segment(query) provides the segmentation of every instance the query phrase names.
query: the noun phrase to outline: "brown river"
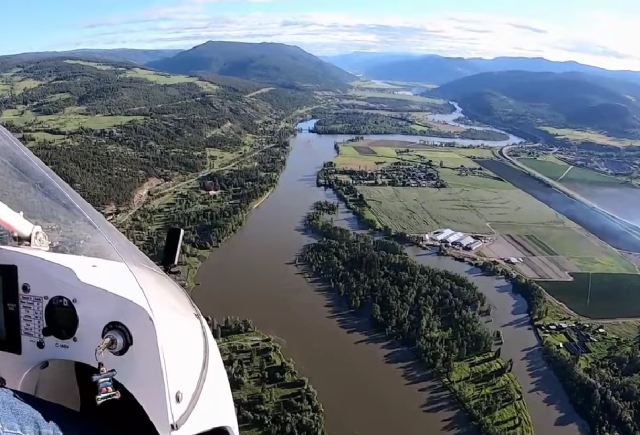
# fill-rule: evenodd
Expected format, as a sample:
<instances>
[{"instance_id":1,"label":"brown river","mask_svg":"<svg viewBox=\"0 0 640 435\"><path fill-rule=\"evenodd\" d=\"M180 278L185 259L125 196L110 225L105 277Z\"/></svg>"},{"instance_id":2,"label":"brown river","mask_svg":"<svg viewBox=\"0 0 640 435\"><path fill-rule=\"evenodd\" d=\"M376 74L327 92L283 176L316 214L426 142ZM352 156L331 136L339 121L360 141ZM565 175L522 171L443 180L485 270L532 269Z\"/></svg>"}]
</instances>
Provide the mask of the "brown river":
<instances>
[{"instance_id":1,"label":"brown river","mask_svg":"<svg viewBox=\"0 0 640 435\"><path fill-rule=\"evenodd\" d=\"M267 200L252 212L242 229L219 249L215 250L199 271L193 297L203 313L219 318L230 316L252 318L259 329L282 340L286 355L293 358L300 373L310 379L325 410L327 431L332 435L401 435L473 434L477 432L449 394L437 381L427 377L423 368L411 358L409 352L367 331L366 322L346 312L339 302L309 285L291 262L304 244L312 240L300 232L301 220L315 201L334 197L316 186L316 173L323 163L335 157L334 142L348 136L323 136L303 132L291 140L291 153L279 183ZM502 279L483 276L477 271L461 263L416 249L408 251L418 262L464 274L477 284L493 306L493 321L487 326L502 329L505 341L501 356L514 359L514 373L522 385L526 402L533 420L536 434L545 435L587 434L554 375L544 363L536 336L529 324L524 300L511 292L510 285ZM339 219L354 229L358 222L345 210L341 210Z\"/></svg>"}]
</instances>

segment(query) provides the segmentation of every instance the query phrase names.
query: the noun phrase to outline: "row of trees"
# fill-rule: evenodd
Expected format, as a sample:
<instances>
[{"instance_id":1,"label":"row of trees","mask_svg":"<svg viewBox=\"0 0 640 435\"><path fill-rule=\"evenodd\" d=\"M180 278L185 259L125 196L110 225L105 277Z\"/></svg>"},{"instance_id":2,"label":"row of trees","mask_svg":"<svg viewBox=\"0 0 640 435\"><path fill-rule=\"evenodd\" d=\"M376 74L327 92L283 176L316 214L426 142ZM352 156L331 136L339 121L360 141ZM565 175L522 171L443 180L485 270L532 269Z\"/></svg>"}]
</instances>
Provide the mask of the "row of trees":
<instances>
[{"instance_id":1,"label":"row of trees","mask_svg":"<svg viewBox=\"0 0 640 435\"><path fill-rule=\"evenodd\" d=\"M590 358L587 363L578 356L571 355L566 350L557 348L554 341L544 342L544 356L562 384L576 410L589 425L594 435L630 435L640 433L640 338L634 341L617 339L611 342L606 353L595 358ZM514 276L508 269L490 262L475 264L490 274L500 274L510 277L514 290L523 296L527 301L530 313L534 319L547 317L548 311L548 303L543 289L536 283L519 275Z\"/></svg>"},{"instance_id":2,"label":"row of trees","mask_svg":"<svg viewBox=\"0 0 640 435\"><path fill-rule=\"evenodd\" d=\"M235 318L225 318L221 324L209 318L209 324L220 342L226 370L234 396L237 418L242 429L272 435L326 435L324 427L324 411L317 398L317 394L306 378L300 378L292 360L285 360L281 352L280 346L269 337L263 338L256 330L250 320ZM256 340L246 340L248 334Z\"/></svg>"},{"instance_id":3,"label":"row of trees","mask_svg":"<svg viewBox=\"0 0 640 435\"><path fill-rule=\"evenodd\" d=\"M399 113L393 116L383 115L372 113L353 111L345 111L343 112L324 112L316 123L313 132L321 134L354 134L358 135L379 134L397 134L426 136L477 140L496 141L509 139L506 134L492 130L466 129L460 132L444 131L425 124L418 123L412 120L409 113Z\"/></svg>"},{"instance_id":4,"label":"row of trees","mask_svg":"<svg viewBox=\"0 0 640 435\"><path fill-rule=\"evenodd\" d=\"M324 237L321 241L305 246L299 258L307 266L311 274L320 279L347 301L353 310L369 309L371 320L390 337L397 339L416 350L419 356L431 366L437 368L450 367L453 362L490 351L492 343L492 336L480 320L478 314L487 300L475 285L460 275L419 265L405 254L401 246L394 242L376 239L368 235L355 233L335 226L323 218L322 212L312 211L303 222L308 229Z\"/></svg>"}]
</instances>

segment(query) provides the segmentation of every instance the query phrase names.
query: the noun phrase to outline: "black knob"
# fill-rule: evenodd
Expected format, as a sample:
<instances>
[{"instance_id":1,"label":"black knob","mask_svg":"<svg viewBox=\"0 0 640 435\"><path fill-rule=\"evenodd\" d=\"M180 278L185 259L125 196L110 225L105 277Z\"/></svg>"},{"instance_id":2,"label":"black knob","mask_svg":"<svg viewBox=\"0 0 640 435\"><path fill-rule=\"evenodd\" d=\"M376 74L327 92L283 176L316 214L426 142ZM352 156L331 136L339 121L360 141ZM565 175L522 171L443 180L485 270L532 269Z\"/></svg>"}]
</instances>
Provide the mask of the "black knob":
<instances>
[{"instance_id":1,"label":"black knob","mask_svg":"<svg viewBox=\"0 0 640 435\"><path fill-rule=\"evenodd\" d=\"M37 348L43 350L45 346L45 342L43 340L39 340L36 344Z\"/></svg>"},{"instance_id":2,"label":"black knob","mask_svg":"<svg viewBox=\"0 0 640 435\"><path fill-rule=\"evenodd\" d=\"M53 331L52 328L47 326L42 329L42 335L45 337L49 337L53 335Z\"/></svg>"}]
</instances>

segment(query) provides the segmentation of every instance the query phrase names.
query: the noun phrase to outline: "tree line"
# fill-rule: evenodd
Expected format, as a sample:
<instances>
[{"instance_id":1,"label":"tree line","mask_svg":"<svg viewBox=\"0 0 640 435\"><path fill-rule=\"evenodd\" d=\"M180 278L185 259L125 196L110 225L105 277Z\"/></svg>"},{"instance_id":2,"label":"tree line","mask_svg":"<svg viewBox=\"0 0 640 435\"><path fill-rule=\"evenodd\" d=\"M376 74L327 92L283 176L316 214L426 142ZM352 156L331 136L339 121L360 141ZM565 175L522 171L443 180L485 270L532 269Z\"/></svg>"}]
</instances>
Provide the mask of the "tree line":
<instances>
[{"instance_id":1,"label":"tree line","mask_svg":"<svg viewBox=\"0 0 640 435\"><path fill-rule=\"evenodd\" d=\"M353 111L343 111L339 112L324 113L316 123L312 131L319 134L354 134L358 135L377 134L397 134L438 137L445 138L496 141L509 139L506 134L492 130L466 129L460 132L455 132L440 130L429 125L420 123L410 119L408 113L399 113L395 115L384 115L372 113Z\"/></svg>"},{"instance_id":2,"label":"tree line","mask_svg":"<svg viewBox=\"0 0 640 435\"><path fill-rule=\"evenodd\" d=\"M486 303L486 299L473 283L460 275L420 265L408 257L398 243L379 239L363 234L358 234L336 226L330 221L325 219L321 211L311 211L304 220L305 227L325 238L319 241L305 246L299 258L308 268L312 275L319 278L348 302L351 309L358 311L365 308L370 309L372 322L390 337L399 340L417 351L418 355L432 368L450 367L453 362L489 351L493 340L491 335L479 318L478 313Z\"/></svg>"},{"instance_id":3,"label":"tree line","mask_svg":"<svg viewBox=\"0 0 640 435\"><path fill-rule=\"evenodd\" d=\"M292 360L287 360L283 357L280 346L270 337L264 336L257 331L251 320L227 317L221 322L208 318L208 323L220 347L226 371L234 397L237 418L242 431L256 431L261 434L278 435L326 435L324 427L324 411L317 398L317 393L306 378L300 377Z\"/></svg>"}]
</instances>

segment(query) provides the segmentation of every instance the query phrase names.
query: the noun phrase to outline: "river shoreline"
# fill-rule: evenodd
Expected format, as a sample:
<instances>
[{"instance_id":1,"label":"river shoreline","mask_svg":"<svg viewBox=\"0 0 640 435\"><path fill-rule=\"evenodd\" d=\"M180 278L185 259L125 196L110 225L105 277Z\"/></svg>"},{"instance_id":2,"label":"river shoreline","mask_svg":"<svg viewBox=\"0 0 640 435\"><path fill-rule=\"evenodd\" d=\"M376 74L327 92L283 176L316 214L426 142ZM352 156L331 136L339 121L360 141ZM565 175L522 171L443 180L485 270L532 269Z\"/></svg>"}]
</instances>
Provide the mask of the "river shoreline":
<instances>
[{"instance_id":1,"label":"river shoreline","mask_svg":"<svg viewBox=\"0 0 640 435\"><path fill-rule=\"evenodd\" d=\"M324 295L312 289L292 261L304 245L312 241L300 231L301 221L315 201L326 199L335 201L335 195L316 186L316 174L324 162L335 158L334 142L349 138L342 136L319 136L304 132L291 139L291 151L285 168L275 189L259 207L252 210L243 226L220 247L214 250L198 273L198 281L203 283L193 291L193 298L204 313L219 317L229 315L250 318L267 334L282 338L286 344L285 353L292 357L317 390L324 407L328 432L337 435L359 433L382 435L396 432L401 421L405 435L422 434L427 426L432 434L471 433L472 429L450 394L440 383L417 375L411 359L398 349L365 331L367 325L343 310ZM566 399L552 374L542 364L538 340L524 325L528 323L525 301L511 292L509 283L499 278L483 276L465 264L409 247L408 253L420 263L466 275L480 287L495 307L493 324L502 327L508 344L503 349L503 357L515 359L514 373L522 386L536 432L551 435L579 434L572 423L575 418L565 406ZM342 206L337 222L358 230L357 219ZM401 140L413 140L405 136Z\"/></svg>"}]
</instances>

